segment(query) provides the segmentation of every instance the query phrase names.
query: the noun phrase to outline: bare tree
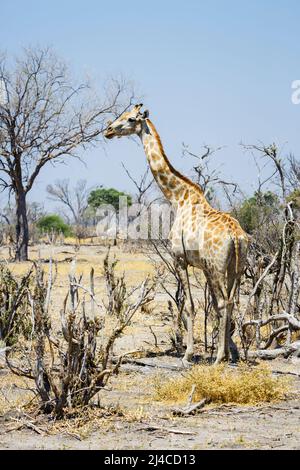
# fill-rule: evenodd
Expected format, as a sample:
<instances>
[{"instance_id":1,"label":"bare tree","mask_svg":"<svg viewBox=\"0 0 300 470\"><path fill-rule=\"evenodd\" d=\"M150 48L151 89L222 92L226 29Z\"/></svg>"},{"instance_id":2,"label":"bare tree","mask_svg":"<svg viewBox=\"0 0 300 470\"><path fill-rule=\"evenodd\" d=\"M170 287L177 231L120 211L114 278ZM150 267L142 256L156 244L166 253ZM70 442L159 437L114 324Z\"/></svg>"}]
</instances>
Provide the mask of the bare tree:
<instances>
[{"instance_id":1,"label":"bare tree","mask_svg":"<svg viewBox=\"0 0 300 470\"><path fill-rule=\"evenodd\" d=\"M154 178L149 178L149 174L150 170L148 166L145 171L141 176L139 179L135 178L126 167L123 162L122 165L126 173L129 178L133 183L136 189L136 195L135 193L136 201L137 203L142 205L146 204L147 193L150 189L154 182Z\"/></svg>"},{"instance_id":2,"label":"bare tree","mask_svg":"<svg viewBox=\"0 0 300 470\"><path fill-rule=\"evenodd\" d=\"M67 210L67 214L66 214L68 221L73 223L75 227L75 233L78 239L82 238L85 232L84 228L86 211L88 207L88 198L90 190L87 186L86 180L78 180L76 184L73 188L70 188L69 180L65 179L63 180L57 180L54 185L49 184L46 188L51 200L62 203Z\"/></svg>"},{"instance_id":3,"label":"bare tree","mask_svg":"<svg viewBox=\"0 0 300 470\"><path fill-rule=\"evenodd\" d=\"M288 158L289 167L288 176L289 182L291 186L294 190L299 190L300 184L300 161L294 155L290 154Z\"/></svg>"},{"instance_id":4,"label":"bare tree","mask_svg":"<svg viewBox=\"0 0 300 470\"><path fill-rule=\"evenodd\" d=\"M123 97L128 93L124 82L113 81L104 98L100 101L91 91L88 83L74 84L70 77L66 65L50 49L26 49L21 59L17 58L12 67L4 58L0 58L0 81L2 93L0 99L0 171L2 175L0 182L3 189L7 189L14 194L16 205L16 237L15 260L27 260L29 235L26 205L26 198L42 168L49 162L56 163L67 157L78 157L80 149L85 148L95 142L105 128L106 117L110 112L117 113Z\"/></svg>"},{"instance_id":5,"label":"bare tree","mask_svg":"<svg viewBox=\"0 0 300 470\"><path fill-rule=\"evenodd\" d=\"M255 159L257 154L266 165L261 169L260 163L255 160L258 171L258 186L255 193L258 206L263 199L265 188L276 187L276 212L271 208L270 201L267 208L271 210L269 216L258 222L251 236L251 245L247 262L246 276L247 280L243 288L247 291L247 302L245 310L238 318L239 330L243 341L248 349L251 345L251 340L255 339L258 351L251 354L264 358L272 358L282 354L286 356L299 351L299 342L292 343L292 333L297 334L300 328L299 317L299 293L300 289L299 276L299 224L295 215L295 200L289 197L294 188L292 183L297 177L297 167L298 163L296 159L290 160L290 169L287 165L288 159L283 158L279 149L274 143L269 146L261 144L244 146ZM268 327L268 332L262 333L262 327ZM265 166L269 170L263 174ZM277 350L268 350L271 346Z\"/></svg>"},{"instance_id":6,"label":"bare tree","mask_svg":"<svg viewBox=\"0 0 300 470\"><path fill-rule=\"evenodd\" d=\"M218 168L212 168L211 161L212 157L216 152L220 151L223 147L219 147L215 149L208 145L204 145L203 148L204 152L201 154L194 153L189 150L189 146L183 143L182 154L183 157L190 157L197 161L192 167L195 178L194 178L197 184L200 185L206 197L211 200L213 199L214 191L217 185L221 186L224 191L227 198L230 199L230 194L227 188L231 187L233 194L237 191L238 187L236 183L222 179Z\"/></svg>"}]
</instances>

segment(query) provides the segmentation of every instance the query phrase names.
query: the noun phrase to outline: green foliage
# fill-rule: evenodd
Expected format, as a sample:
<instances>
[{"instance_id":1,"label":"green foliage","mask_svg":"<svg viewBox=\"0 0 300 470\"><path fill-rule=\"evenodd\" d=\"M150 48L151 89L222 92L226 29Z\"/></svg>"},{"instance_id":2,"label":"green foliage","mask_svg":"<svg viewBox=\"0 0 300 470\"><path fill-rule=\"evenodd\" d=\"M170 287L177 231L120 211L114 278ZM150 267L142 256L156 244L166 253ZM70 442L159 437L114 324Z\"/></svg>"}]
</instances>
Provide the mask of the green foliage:
<instances>
[{"instance_id":1,"label":"green foliage","mask_svg":"<svg viewBox=\"0 0 300 470\"><path fill-rule=\"evenodd\" d=\"M131 206L132 202L131 196L123 192L121 192L113 188L106 189L104 188L97 188L99 189L92 190L89 196L88 200L88 204L94 209L96 209L102 205L107 204L112 205L118 212L119 206L119 197L123 196L127 197L127 202L128 206Z\"/></svg>"},{"instance_id":2,"label":"green foliage","mask_svg":"<svg viewBox=\"0 0 300 470\"><path fill-rule=\"evenodd\" d=\"M61 233L65 236L70 236L72 233L71 228L65 223L61 217L55 214L51 214L53 215L47 215L38 220L37 226L39 230L43 233L54 233L58 234Z\"/></svg>"},{"instance_id":3,"label":"green foliage","mask_svg":"<svg viewBox=\"0 0 300 470\"><path fill-rule=\"evenodd\" d=\"M252 233L256 230L260 228L262 224L265 224L270 221L271 218L275 217L279 214L280 210L280 202L278 196L270 191L265 192L267 193L254 192L256 193L250 198L245 200L241 205L235 212L234 216L238 219L242 226L248 233Z\"/></svg>"},{"instance_id":4,"label":"green foliage","mask_svg":"<svg viewBox=\"0 0 300 470\"><path fill-rule=\"evenodd\" d=\"M287 198L287 202L293 202L293 208L297 210L299 210L300 208L300 189L295 189L295 190L291 192L289 196Z\"/></svg>"}]
</instances>

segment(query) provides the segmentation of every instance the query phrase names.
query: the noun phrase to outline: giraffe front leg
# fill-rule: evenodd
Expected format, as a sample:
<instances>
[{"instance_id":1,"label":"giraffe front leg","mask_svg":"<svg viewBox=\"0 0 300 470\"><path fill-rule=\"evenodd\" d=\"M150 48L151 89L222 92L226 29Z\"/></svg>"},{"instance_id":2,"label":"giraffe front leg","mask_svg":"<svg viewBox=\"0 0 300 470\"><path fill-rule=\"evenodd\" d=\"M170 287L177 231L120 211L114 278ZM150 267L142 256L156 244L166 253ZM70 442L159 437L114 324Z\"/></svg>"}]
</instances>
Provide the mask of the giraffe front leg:
<instances>
[{"instance_id":1,"label":"giraffe front leg","mask_svg":"<svg viewBox=\"0 0 300 470\"><path fill-rule=\"evenodd\" d=\"M194 318L193 312L189 311L186 318L187 336L186 345L186 349L185 354L183 358L183 363L185 367L186 367L191 365L194 353Z\"/></svg>"},{"instance_id":2,"label":"giraffe front leg","mask_svg":"<svg viewBox=\"0 0 300 470\"><path fill-rule=\"evenodd\" d=\"M219 312L219 318L220 318L219 322L218 345L217 356L214 364L218 364L224 361L229 361L230 357L230 327L231 323L230 318L230 304L226 299L222 306L218 308Z\"/></svg>"},{"instance_id":3,"label":"giraffe front leg","mask_svg":"<svg viewBox=\"0 0 300 470\"><path fill-rule=\"evenodd\" d=\"M184 324L186 331L186 350L183 359L183 363L185 367L191 366L194 353L194 321L195 311L194 304L192 296L191 291L189 276L187 269L187 264L185 260L181 257L177 257L177 269L180 276L185 298L184 305L185 320Z\"/></svg>"}]
</instances>

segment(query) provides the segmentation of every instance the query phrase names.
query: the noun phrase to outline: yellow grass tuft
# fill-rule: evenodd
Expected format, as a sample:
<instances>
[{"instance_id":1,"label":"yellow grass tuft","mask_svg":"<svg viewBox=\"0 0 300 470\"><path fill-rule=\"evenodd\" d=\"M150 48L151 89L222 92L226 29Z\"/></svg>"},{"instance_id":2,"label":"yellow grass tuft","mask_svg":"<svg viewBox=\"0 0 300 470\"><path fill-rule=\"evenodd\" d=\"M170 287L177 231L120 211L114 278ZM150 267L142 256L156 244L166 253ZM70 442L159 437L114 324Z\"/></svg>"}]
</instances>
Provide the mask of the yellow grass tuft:
<instances>
[{"instance_id":1,"label":"yellow grass tuft","mask_svg":"<svg viewBox=\"0 0 300 470\"><path fill-rule=\"evenodd\" d=\"M224 403L255 404L280 400L284 398L290 387L290 379L283 377L278 378L273 376L270 369L265 365L252 368L243 364L234 369L224 364L216 366L196 366L189 372L180 377L170 379L166 381L161 378L155 383L155 398L160 401L181 403L186 402L193 385L196 386L193 400L196 402L204 398L210 398L211 402L217 404Z\"/></svg>"}]
</instances>

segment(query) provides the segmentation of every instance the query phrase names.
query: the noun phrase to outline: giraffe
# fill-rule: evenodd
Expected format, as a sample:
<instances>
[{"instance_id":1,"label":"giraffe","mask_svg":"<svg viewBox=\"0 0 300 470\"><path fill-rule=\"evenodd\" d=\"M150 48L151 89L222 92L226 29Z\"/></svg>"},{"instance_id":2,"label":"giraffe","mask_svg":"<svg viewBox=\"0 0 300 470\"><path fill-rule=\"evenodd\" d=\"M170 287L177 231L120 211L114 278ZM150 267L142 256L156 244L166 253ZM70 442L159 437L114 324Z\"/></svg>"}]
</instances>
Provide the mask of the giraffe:
<instances>
[{"instance_id":1,"label":"giraffe","mask_svg":"<svg viewBox=\"0 0 300 470\"><path fill-rule=\"evenodd\" d=\"M142 104L137 104L131 110L126 111L113 122L109 121L104 134L107 139L124 136L137 135L141 139L147 159L154 177L164 195L175 208L176 213L174 222L169 235L171 247L179 266L183 270L190 266L200 268L206 277L210 290L214 309L219 320L219 331L217 355L215 363L229 360L230 352L233 359L237 352L230 333L234 297L244 270L248 246L248 237L241 227L238 221L229 214L212 208L205 197L202 188L174 168L167 157L156 129L150 120L148 111L141 112ZM186 310L187 343L183 361L187 365L191 363L194 352L194 337L193 333L194 323L191 304Z\"/></svg>"}]
</instances>

